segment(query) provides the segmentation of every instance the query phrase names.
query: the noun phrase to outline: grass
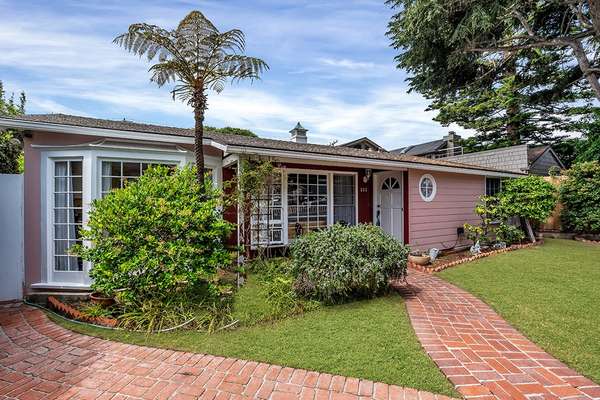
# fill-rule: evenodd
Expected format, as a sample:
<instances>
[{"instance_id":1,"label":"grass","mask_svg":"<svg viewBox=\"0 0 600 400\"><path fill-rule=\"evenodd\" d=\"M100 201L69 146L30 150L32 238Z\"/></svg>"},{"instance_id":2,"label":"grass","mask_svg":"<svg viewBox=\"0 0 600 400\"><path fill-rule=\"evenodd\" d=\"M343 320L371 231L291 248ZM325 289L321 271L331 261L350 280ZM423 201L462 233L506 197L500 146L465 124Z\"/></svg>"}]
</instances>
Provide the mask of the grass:
<instances>
[{"instance_id":1,"label":"grass","mask_svg":"<svg viewBox=\"0 0 600 400\"><path fill-rule=\"evenodd\" d=\"M232 316L234 320L239 320L240 325L249 326L275 318L273 314L272 306L268 302L262 291L262 287L258 275L249 275L244 285L240 288L236 294L232 312Z\"/></svg>"},{"instance_id":2,"label":"grass","mask_svg":"<svg viewBox=\"0 0 600 400\"><path fill-rule=\"evenodd\" d=\"M483 259L441 272L440 277L469 291L485 301L496 310L499 314L546 351L593 380L600 383L600 246L572 241L547 239L543 246L504 254Z\"/></svg>"},{"instance_id":3,"label":"grass","mask_svg":"<svg viewBox=\"0 0 600 400\"><path fill-rule=\"evenodd\" d=\"M150 335L120 331L112 331L70 323L51 316L54 321L77 332L129 343L239 358L367 379L419 389L452 396L458 396L452 386L423 351L410 324L402 298L396 294L375 299L360 301L349 304L325 307L318 310L274 323L242 327L233 331L223 331L210 335L192 331L187 331ZM252 294L259 290L255 281L241 294L250 304L257 307L256 314L250 315L239 309L233 312L252 321L267 311L263 302Z\"/></svg>"}]
</instances>

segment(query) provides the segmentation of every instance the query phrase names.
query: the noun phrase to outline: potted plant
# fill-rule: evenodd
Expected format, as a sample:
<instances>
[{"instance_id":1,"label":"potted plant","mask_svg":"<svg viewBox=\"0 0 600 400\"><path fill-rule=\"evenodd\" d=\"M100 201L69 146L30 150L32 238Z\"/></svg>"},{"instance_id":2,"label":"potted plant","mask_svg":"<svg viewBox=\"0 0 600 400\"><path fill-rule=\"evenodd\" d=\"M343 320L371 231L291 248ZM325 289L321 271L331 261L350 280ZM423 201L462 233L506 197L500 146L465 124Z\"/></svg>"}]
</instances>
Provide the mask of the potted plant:
<instances>
[{"instance_id":1,"label":"potted plant","mask_svg":"<svg viewBox=\"0 0 600 400\"><path fill-rule=\"evenodd\" d=\"M414 251L409 254L408 259L409 262L419 265L427 265L431 262L431 257L426 253L418 251Z\"/></svg>"},{"instance_id":2,"label":"potted plant","mask_svg":"<svg viewBox=\"0 0 600 400\"><path fill-rule=\"evenodd\" d=\"M94 292L90 294L90 298L93 303L106 307L113 305L115 302L115 300L113 296L108 296L102 293L98 292Z\"/></svg>"}]
</instances>

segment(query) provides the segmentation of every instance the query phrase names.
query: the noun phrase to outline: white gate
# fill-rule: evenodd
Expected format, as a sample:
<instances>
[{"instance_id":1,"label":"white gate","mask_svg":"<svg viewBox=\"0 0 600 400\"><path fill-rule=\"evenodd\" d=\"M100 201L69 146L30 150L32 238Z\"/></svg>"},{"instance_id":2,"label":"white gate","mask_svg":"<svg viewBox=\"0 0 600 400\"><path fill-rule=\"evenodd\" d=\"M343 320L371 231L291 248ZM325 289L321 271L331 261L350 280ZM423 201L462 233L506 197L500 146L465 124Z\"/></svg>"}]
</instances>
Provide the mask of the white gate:
<instances>
[{"instance_id":1,"label":"white gate","mask_svg":"<svg viewBox=\"0 0 600 400\"><path fill-rule=\"evenodd\" d=\"M14 300L21 300L23 295L24 266L23 233L23 222L24 218L23 211L23 175L9 174L0 174L0 272L1 276L0 283L0 302L4 302Z\"/></svg>"}]
</instances>

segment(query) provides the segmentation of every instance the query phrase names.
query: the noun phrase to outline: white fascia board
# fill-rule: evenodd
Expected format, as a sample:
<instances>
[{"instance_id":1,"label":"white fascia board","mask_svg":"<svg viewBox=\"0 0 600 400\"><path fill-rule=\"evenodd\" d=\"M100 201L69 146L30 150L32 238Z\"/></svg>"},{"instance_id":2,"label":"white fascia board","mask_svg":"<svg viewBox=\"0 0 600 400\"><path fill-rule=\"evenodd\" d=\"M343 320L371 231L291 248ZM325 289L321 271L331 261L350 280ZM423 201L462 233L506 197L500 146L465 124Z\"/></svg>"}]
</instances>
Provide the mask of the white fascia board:
<instances>
[{"instance_id":1,"label":"white fascia board","mask_svg":"<svg viewBox=\"0 0 600 400\"><path fill-rule=\"evenodd\" d=\"M26 121L11 119L0 118L0 127L16 129L22 129L54 133L73 134L80 135L117 138L135 140L184 144L194 144L194 138L175 135L161 134L123 130L119 130L100 128L85 127L70 125L31 121ZM206 139L208 146L212 140Z\"/></svg>"},{"instance_id":2,"label":"white fascia board","mask_svg":"<svg viewBox=\"0 0 600 400\"><path fill-rule=\"evenodd\" d=\"M124 130L85 127L70 125L31 121L25 121L12 119L0 118L0 127L16 129L21 129L54 133L73 134L78 135L93 136L105 138L113 138L144 141L149 142L169 143L178 144L189 144L194 145L194 137L189 137L176 135L162 134ZM225 152L227 150L227 146L209 138L203 138L203 145L207 145L218 149Z\"/></svg>"},{"instance_id":3,"label":"white fascia board","mask_svg":"<svg viewBox=\"0 0 600 400\"><path fill-rule=\"evenodd\" d=\"M240 154L247 154L289 158L293 159L336 162L341 163L351 163L358 164L363 168L376 168L394 170L415 169L432 171L447 172L494 177L522 177L523 174L456 167L445 166L422 163L416 163L401 161L374 159L346 156L329 155L301 152L281 150L249 147L241 146L230 146L226 147L229 153Z\"/></svg>"},{"instance_id":4,"label":"white fascia board","mask_svg":"<svg viewBox=\"0 0 600 400\"><path fill-rule=\"evenodd\" d=\"M239 160L239 156L236 154L229 154L222 159L222 166L224 167L228 167L238 162Z\"/></svg>"}]
</instances>

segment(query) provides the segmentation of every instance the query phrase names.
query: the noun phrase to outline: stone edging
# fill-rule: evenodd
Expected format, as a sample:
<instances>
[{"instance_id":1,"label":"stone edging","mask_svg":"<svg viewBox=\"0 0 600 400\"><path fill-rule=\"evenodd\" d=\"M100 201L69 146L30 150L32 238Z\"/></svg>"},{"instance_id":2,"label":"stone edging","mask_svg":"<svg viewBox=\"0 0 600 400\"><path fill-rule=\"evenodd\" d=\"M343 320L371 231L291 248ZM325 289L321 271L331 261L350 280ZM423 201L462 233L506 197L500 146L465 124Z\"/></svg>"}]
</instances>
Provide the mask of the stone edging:
<instances>
[{"instance_id":1,"label":"stone edging","mask_svg":"<svg viewBox=\"0 0 600 400\"><path fill-rule=\"evenodd\" d=\"M54 309L63 313L68 317L72 319L85 322L104 326L113 328L117 326L118 322L116 319L108 317L94 317L83 314L83 313L71 306L62 302L53 296L48 296L47 300L49 305Z\"/></svg>"},{"instance_id":2,"label":"stone edging","mask_svg":"<svg viewBox=\"0 0 600 400\"><path fill-rule=\"evenodd\" d=\"M520 249L528 248L543 244L543 240L539 240L534 243L530 243L513 245L503 249L495 250L483 253L451 262L435 266L423 266L408 262L408 267L422 272L431 274L437 272L465 263L490 256L508 252Z\"/></svg>"},{"instance_id":3,"label":"stone edging","mask_svg":"<svg viewBox=\"0 0 600 400\"><path fill-rule=\"evenodd\" d=\"M572 238L576 241L582 242L584 243L600 245L600 241L598 240L592 240L577 236L575 236Z\"/></svg>"}]
</instances>

